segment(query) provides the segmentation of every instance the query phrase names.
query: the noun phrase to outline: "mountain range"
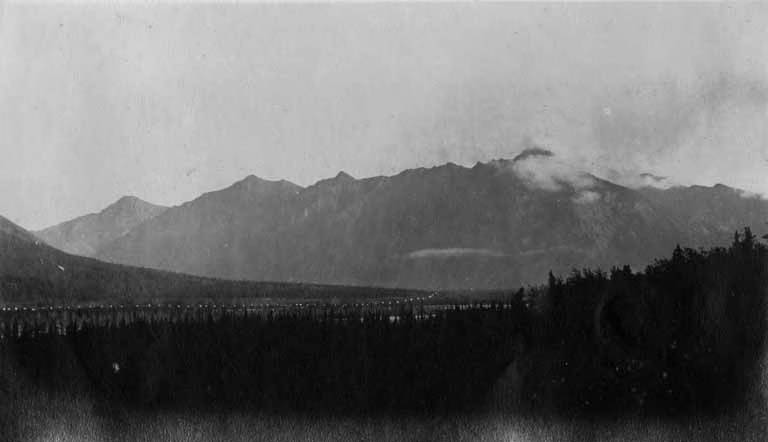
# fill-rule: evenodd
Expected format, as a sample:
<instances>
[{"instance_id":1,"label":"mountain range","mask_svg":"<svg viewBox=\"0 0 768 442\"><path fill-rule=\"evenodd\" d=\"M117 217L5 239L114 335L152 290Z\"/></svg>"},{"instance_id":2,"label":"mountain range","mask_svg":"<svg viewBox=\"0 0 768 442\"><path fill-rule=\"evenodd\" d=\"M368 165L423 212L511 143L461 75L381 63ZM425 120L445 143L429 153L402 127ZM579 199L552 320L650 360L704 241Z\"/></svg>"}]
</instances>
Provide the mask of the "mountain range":
<instances>
[{"instance_id":1,"label":"mountain range","mask_svg":"<svg viewBox=\"0 0 768 442\"><path fill-rule=\"evenodd\" d=\"M222 190L210 192L178 206L165 208L127 197L101 211L35 233L47 243L67 251L110 262L218 278L413 288L488 289L512 287L544 281L549 270L562 274L575 267L624 265L642 267L658 256L666 256L676 244L693 247L727 244L735 231L749 225L760 235L768 218L768 201L723 185L658 188L651 187L629 188L577 170L543 148L532 148L509 160L497 160L465 167L450 163L437 167L406 170L394 176L356 179L343 172L307 187L250 176Z\"/></svg>"}]
</instances>

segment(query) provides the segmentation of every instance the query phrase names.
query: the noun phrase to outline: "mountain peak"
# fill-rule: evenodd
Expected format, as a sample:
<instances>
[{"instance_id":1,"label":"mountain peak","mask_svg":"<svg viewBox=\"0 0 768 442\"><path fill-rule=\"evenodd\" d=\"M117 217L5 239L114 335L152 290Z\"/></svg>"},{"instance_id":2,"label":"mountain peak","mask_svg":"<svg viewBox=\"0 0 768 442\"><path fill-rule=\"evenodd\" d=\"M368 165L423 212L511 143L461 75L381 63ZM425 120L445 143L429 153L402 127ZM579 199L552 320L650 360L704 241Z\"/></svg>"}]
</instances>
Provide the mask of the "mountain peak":
<instances>
[{"instance_id":1,"label":"mountain peak","mask_svg":"<svg viewBox=\"0 0 768 442\"><path fill-rule=\"evenodd\" d=\"M166 208L145 201L133 195L123 196L100 212L101 215L120 214L126 215L127 214L151 212L154 213L158 213Z\"/></svg>"},{"instance_id":2,"label":"mountain peak","mask_svg":"<svg viewBox=\"0 0 768 442\"><path fill-rule=\"evenodd\" d=\"M336 176L332 178L328 178L317 181L312 187L316 187L321 186L321 187L330 186L334 186L343 185L357 181L355 178L343 171L340 171Z\"/></svg>"},{"instance_id":3,"label":"mountain peak","mask_svg":"<svg viewBox=\"0 0 768 442\"><path fill-rule=\"evenodd\" d=\"M735 190L731 187L721 183L717 183L712 187L714 190L725 191L732 191Z\"/></svg>"},{"instance_id":4,"label":"mountain peak","mask_svg":"<svg viewBox=\"0 0 768 442\"><path fill-rule=\"evenodd\" d=\"M249 184L264 183L269 181L267 180L266 180L253 174L249 174L241 180L235 183L236 184L244 183L245 184Z\"/></svg>"},{"instance_id":5,"label":"mountain peak","mask_svg":"<svg viewBox=\"0 0 768 442\"><path fill-rule=\"evenodd\" d=\"M152 204L132 195L125 195L99 212L79 217L36 232L36 235L52 246L69 253L87 256L92 256L98 248L122 235L134 227L164 212L168 208Z\"/></svg>"},{"instance_id":6,"label":"mountain peak","mask_svg":"<svg viewBox=\"0 0 768 442\"><path fill-rule=\"evenodd\" d=\"M154 204L150 203L132 195L126 195L121 197L116 201L103 210L107 211L111 208L120 207L125 207L148 206L155 206Z\"/></svg>"},{"instance_id":7,"label":"mountain peak","mask_svg":"<svg viewBox=\"0 0 768 442\"><path fill-rule=\"evenodd\" d=\"M355 180L356 179L344 171L340 171L336 176L334 179L336 180L340 180L349 181Z\"/></svg>"},{"instance_id":8,"label":"mountain peak","mask_svg":"<svg viewBox=\"0 0 768 442\"><path fill-rule=\"evenodd\" d=\"M269 180L250 174L241 180L233 184L230 188L242 188L248 191L253 191L259 189L263 189L277 187L294 189L299 190L301 187L294 183L282 179L280 180Z\"/></svg>"},{"instance_id":9,"label":"mountain peak","mask_svg":"<svg viewBox=\"0 0 768 442\"><path fill-rule=\"evenodd\" d=\"M118 199L116 203L129 203L142 202L146 202L133 195L124 195Z\"/></svg>"}]
</instances>

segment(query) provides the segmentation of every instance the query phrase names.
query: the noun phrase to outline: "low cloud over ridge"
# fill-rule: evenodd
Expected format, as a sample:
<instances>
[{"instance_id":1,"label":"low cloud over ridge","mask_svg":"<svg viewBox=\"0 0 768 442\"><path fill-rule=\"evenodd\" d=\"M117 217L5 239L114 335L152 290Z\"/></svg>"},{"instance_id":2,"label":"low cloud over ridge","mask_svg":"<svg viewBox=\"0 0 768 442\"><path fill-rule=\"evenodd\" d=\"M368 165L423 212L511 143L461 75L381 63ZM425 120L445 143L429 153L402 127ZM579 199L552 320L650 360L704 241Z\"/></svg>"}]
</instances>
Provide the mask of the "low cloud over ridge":
<instances>
[{"instance_id":1,"label":"low cloud over ridge","mask_svg":"<svg viewBox=\"0 0 768 442\"><path fill-rule=\"evenodd\" d=\"M410 259L451 258L452 257L502 257L506 256L504 253L494 250L482 248L432 248L428 249L422 249L411 252L406 256Z\"/></svg>"},{"instance_id":2,"label":"low cloud over ridge","mask_svg":"<svg viewBox=\"0 0 768 442\"><path fill-rule=\"evenodd\" d=\"M513 173L525 182L529 187L551 191L559 191L566 187L571 187L578 190L589 188L595 184L595 178L581 168L568 161L561 160L556 154L527 138L523 142L524 148L507 167Z\"/></svg>"}]
</instances>

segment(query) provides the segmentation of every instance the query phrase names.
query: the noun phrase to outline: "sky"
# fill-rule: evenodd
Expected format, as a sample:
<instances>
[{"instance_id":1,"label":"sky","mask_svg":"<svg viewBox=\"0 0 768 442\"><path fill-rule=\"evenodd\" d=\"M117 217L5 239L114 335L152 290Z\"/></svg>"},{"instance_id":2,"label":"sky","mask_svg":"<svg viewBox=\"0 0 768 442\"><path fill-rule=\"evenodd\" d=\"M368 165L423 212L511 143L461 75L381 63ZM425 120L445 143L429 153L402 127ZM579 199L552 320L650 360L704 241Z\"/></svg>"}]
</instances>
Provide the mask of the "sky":
<instances>
[{"instance_id":1,"label":"sky","mask_svg":"<svg viewBox=\"0 0 768 442\"><path fill-rule=\"evenodd\" d=\"M450 161L462 165L514 156L532 143L552 150L562 162L628 185L636 185L640 173L654 173L678 184L725 184L768 196L768 44L768 4L478 4L216 4L28 4L0 2L0 214L27 228L36 229L99 210L126 194L159 204L176 205L209 191L222 188L250 174L307 185L343 170L356 177L395 174L407 168L436 166Z\"/></svg>"}]
</instances>

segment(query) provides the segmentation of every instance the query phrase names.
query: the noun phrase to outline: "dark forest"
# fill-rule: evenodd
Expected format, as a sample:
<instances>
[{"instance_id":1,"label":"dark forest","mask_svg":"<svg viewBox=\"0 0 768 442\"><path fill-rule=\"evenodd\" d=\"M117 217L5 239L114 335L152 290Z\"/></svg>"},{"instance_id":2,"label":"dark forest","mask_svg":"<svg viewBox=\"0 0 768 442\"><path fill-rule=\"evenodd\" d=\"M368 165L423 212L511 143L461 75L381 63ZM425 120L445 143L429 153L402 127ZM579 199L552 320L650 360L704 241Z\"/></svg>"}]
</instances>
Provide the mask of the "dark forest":
<instances>
[{"instance_id":1,"label":"dark forest","mask_svg":"<svg viewBox=\"0 0 768 442\"><path fill-rule=\"evenodd\" d=\"M493 299L442 305L406 300L394 307L376 308L364 303L336 305L320 303L280 309L259 308L200 309L191 314L137 310L125 315L80 313L66 324L57 324L28 312L3 312L0 328L0 395L6 405L27 396L89 397L101 404L105 414L134 410L260 411L269 413L400 414L444 415L491 410L513 414L547 414L577 416L675 416L725 413L745 407L756 399L766 332L766 292L768 285L768 248L747 229L735 235L731 246L702 250L675 248L670 258L660 259L638 273L626 267L603 270L575 270L564 278L550 274L548 284L503 293ZM13 433L19 408L4 405L1 420Z\"/></svg>"}]
</instances>

